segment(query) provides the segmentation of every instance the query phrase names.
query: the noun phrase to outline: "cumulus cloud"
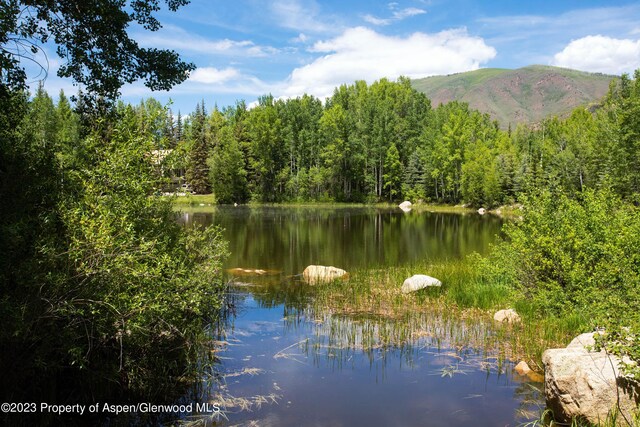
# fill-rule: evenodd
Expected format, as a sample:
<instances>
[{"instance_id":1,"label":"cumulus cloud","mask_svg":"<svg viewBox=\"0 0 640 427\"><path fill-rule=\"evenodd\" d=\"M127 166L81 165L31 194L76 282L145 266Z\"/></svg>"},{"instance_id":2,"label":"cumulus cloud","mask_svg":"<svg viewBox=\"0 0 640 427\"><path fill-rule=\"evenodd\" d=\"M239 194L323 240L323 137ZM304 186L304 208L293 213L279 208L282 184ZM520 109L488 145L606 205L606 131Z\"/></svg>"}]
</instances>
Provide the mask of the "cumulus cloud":
<instances>
[{"instance_id":1,"label":"cumulus cloud","mask_svg":"<svg viewBox=\"0 0 640 427\"><path fill-rule=\"evenodd\" d=\"M394 79L402 75L412 78L416 78L474 70L496 56L495 49L485 44L483 39L469 35L465 29L454 29L431 34L417 32L405 38L382 35L368 28L357 27L349 29L336 38L315 43L310 51L325 54L312 62L293 71L285 84L284 96L297 96L306 92L323 98L332 94L334 88L344 83L351 83L357 80L365 80L371 82L384 77Z\"/></svg>"},{"instance_id":2,"label":"cumulus cloud","mask_svg":"<svg viewBox=\"0 0 640 427\"><path fill-rule=\"evenodd\" d=\"M562 51L555 54L552 64L559 66L587 71L614 74L630 73L640 67L640 40L618 39L597 35L584 37L570 42Z\"/></svg>"}]
</instances>

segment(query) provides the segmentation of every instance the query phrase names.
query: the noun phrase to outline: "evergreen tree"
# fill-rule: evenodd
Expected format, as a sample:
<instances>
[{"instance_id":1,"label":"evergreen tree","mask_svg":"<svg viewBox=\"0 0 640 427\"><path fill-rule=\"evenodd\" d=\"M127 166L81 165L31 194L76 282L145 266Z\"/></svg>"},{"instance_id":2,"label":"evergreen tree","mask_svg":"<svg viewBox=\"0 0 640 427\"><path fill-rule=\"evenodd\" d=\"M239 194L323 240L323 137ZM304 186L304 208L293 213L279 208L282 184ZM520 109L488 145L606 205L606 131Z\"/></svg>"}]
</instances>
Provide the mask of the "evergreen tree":
<instances>
[{"instance_id":1,"label":"evergreen tree","mask_svg":"<svg viewBox=\"0 0 640 427\"><path fill-rule=\"evenodd\" d=\"M191 140L191 147L187 172L187 180L195 194L207 194L211 192L211 187L209 179L209 167L207 161L210 155L210 145L204 101L196 106L195 112L191 121L191 130L190 134Z\"/></svg>"}]
</instances>

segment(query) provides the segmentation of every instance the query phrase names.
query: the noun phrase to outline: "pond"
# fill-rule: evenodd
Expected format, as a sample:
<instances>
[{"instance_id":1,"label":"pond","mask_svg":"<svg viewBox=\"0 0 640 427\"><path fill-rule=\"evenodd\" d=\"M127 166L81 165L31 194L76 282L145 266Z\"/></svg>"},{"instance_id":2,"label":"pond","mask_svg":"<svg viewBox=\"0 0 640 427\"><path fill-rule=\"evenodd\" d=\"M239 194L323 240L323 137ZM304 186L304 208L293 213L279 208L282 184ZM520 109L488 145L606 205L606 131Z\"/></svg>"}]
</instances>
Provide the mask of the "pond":
<instances>
[{"instance_id":1,"label":"pond","mask_svg":"<svg viewBox=\"0 0 640 427\"><path fill-rule=\"evenodd\" d=\"M502 221L497 217L413 211L405 214L398 209L351 208L219 207L207 210L198 209L182 213L179 220L184 224L221 225L232 252L226 264L230 283L229 302L223 335L217 337L215 374L209 386L209 401L224 410L224 417L214 417L223 425L296 426L387 426L518 426L538 417L543 406L542 386L513 372L514 362L483 341L495 332L491 319L481 321L458 318L443 310L413 313L398 319L363 314L347 316L320 310L309 302L308 286L298 278L308 264L334 265L348 271L409 265L425 260L458 259L472 252L485 253L500 231ZM237 275L238 269L265 270L263 275Z\"/></svg>"}]
</instances>

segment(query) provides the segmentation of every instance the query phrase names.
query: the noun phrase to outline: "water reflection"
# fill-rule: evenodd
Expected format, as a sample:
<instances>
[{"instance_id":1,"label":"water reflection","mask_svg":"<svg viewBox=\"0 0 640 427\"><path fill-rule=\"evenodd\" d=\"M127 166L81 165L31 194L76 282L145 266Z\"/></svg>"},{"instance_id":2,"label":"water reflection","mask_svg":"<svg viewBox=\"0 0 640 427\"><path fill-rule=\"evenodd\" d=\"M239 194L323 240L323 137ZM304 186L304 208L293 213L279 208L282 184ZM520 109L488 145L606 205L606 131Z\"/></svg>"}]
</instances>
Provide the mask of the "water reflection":
<instances>
[{"instance_id":1,"label":"water reflection","mask_svg":"<svg viewBox=\"0 0 640 427\"><path fill-rule=\"evenodd\" d=\"M543 400L540 387L513 373L514 362L504 358L500 348L492 345L488 339L494 332L492 322L468 322L443 313L416 313L399 320L362 316L358 318L313 312L309 309L284 304L266 307L254 296L241 289L232 290L236 305L235 315L228 318L227 333L220 345L222 386L212 388L212 400L227 410L228 425L292 426L305 425L351 426L396 425L462 426L515 426L536 417ZM270 292L266 288L252 292Z\"/></svg>"},{"instance_id":2,"label":"water reflection","mask_svg":"<svg viewBox=\"0 0 640 427\"><path fill-rule=\"evenodd\" d=\"M402 265L428 258L432 260L461 257L472 252L484 253L500 231L502 221L494 216L467 215L413 211L405 214L400 209L252 207L220 207L182 213L178 219L182 224L220 225L230 243L231 255L227 262L227 267L272 270L281 270L283 276L299 274L309 264L333 265L347 269Z\"/></svg>"},{"instance_id":3,"label":"water reflection","mask_svg":"<svg viewBox=\"0 0 640 427\"><path fill-rule=\"evenodd\" d=\"M514 362L505 357L507 353L491 319L464 320L442 311L412 313L393 319L370 315L349 316L337 315L310 303L314 291L299 282L298 276L308 264L334 265L349 270L408 265L428 258L433 261L460 258L472 252L485 253L499 232L502 220L489 216L417 212L403 213L396 209L340 208L223 207L184 213L179 218L184 225L220 225L230 243L231 256L227 263L227 269L261 269L265 273L237 271L230 273L234 280L215 352L218 363L215 382L210 385L210 401L224 409L227 419L218 420L224 425L295 426L376 426L380 425L435 426L515 426L537 417L544 401L539 386L513 373Z\"/></svg>"}]
</instances>

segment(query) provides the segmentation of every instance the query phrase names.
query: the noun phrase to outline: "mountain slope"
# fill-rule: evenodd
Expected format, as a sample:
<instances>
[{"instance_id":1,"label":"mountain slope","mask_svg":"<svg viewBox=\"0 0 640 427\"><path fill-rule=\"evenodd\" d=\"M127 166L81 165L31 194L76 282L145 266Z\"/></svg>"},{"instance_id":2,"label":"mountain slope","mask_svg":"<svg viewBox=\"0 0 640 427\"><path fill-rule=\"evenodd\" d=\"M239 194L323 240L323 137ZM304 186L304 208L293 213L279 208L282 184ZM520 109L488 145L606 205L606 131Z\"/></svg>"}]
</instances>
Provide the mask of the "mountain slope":
<instances>
[{"instance_id":1,"label":"mountain slope","mask_svg":"<svg viewBox=\"0 0 640 427\"><path fill-rule=\"evenodd\" d=\"M609 75L589 73L568 69L549 66L534 65L514 70L490 68L445 76L437 76L413 80L412 84L414 88L426 94L431 100L434 107L440 104L456 100L468 102L470 107L489 114L498 121L503 128L520 123L536 123L551 115L565 116L578 106L597 102L606 95L611 80L618 77Z\"/></svg>"}]
</instances>

